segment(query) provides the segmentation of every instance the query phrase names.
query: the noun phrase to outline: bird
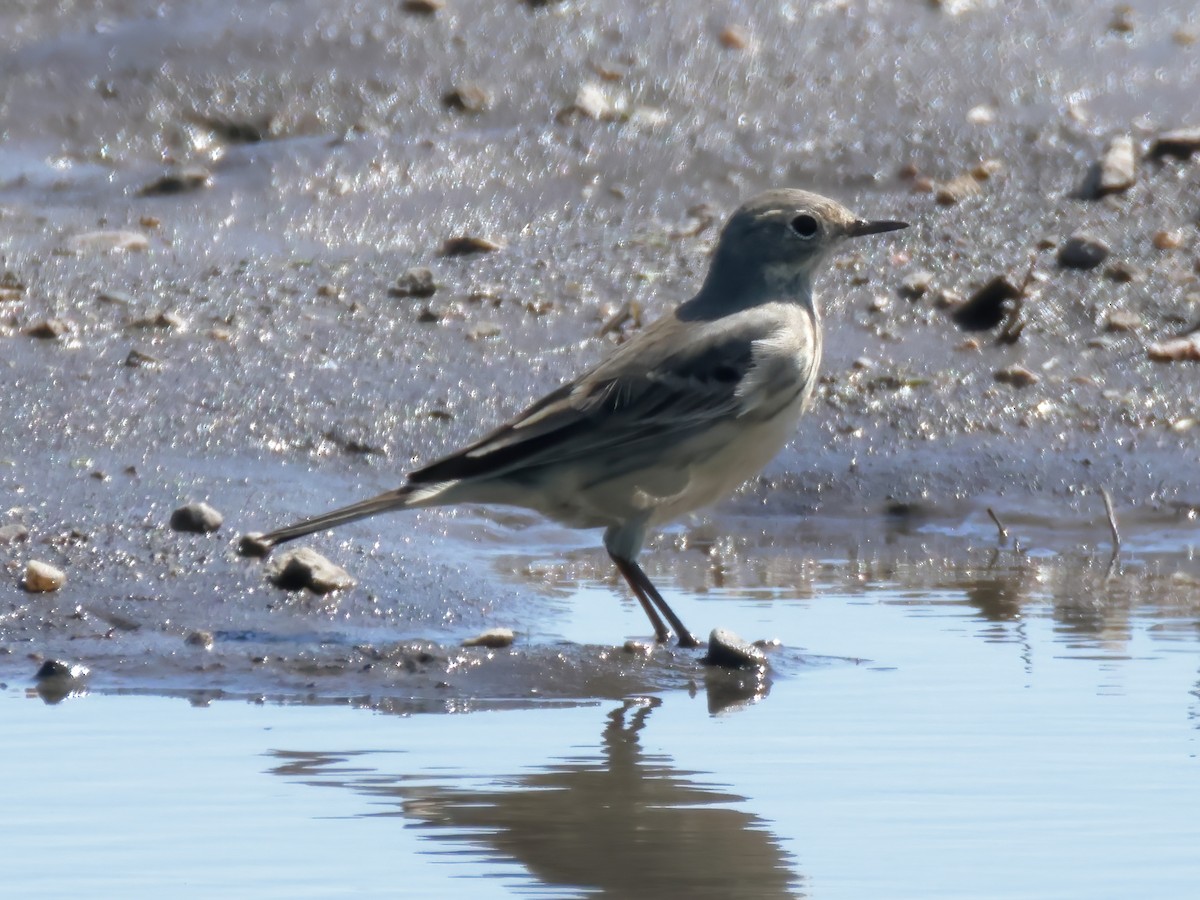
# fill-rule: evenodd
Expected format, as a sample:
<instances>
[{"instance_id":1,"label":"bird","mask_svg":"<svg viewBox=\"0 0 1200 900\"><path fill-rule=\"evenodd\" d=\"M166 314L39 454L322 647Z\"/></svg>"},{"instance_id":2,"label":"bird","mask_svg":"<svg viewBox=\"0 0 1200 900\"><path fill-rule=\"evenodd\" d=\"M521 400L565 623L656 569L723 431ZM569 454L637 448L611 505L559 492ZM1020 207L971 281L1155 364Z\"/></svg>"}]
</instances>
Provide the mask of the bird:
<instances>
[{"instance_id":1,"label":"bird","mask_svg":"<svg viewBox=\"0 0 1200 900\"><path fill-rule=\"evenodd\" d=\"M647 615L658 643L668 643L673 627L680 648L700 645L637 563L648 530L720 500L756 474L787 444L811 398L822 354L822 324L812 280L823 262L848 240L907 228L907 222L861 219L833 199L799 189L773 189L757 195L734 210L722 229L699 292L613 350L605 359L469 445L408 473L403 485L379 495L270 532L243 536L240 550L247 555L266 555L275 546L311 534L390 511L460 504L494 504L527 508L573 528L603 528L603 546Z\"/></svg>"}]
</instances>

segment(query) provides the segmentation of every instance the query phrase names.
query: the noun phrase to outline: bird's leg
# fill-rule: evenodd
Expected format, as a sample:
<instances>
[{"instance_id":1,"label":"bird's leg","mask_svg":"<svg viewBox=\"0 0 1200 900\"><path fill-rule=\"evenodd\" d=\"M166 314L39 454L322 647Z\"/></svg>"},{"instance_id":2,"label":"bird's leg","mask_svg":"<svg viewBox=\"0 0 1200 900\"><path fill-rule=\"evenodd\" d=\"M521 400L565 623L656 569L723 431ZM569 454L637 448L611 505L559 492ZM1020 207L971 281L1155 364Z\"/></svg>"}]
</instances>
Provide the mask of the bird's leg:
<instances>
[{"instance_id":1,"label":"bird's leg","mask_svg":"<svg viewBox=\"0 0 1200 900\"><path fill-rule=\"evenodd\" d=\"M648 605L647 598L657 607L675 629L678 636L678 646L688 648L700 647L700 642L694 637L667 603L641 568L635 561L621 558L610 554L618 568L629 583L656 627L656 634L661 642L670 637L664 628L661 634L658 629L662 626L661 620Z\"/></svg>"},{"instance_id":2,"label":"bird's leg","mask_svg":"<svg viewBox=\"0 0 1200 900\"><path fill-rule=\"evenodd\" d=\"M666 626L637 581L634 571L641 572L636 564L610 553L611 558L621 574L625 578L652 624L657 642L664 643L670 639L671 633Z\"/></svg>"}]
</instances>

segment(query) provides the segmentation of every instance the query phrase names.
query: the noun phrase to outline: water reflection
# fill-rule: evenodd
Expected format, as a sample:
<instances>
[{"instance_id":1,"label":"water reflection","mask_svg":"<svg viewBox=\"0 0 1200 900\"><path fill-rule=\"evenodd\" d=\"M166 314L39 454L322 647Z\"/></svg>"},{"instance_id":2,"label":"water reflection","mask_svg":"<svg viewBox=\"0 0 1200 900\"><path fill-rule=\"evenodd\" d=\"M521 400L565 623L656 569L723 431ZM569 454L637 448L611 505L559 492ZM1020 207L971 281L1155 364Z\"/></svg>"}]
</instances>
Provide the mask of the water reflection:
<instances>
[{"instance_id":1,"label":"water reflection","mask_svg":"<svg viewBox=\"0 0 1200 900\"><path fill-rule=\"evenodd\" d=\"M458 856L480 876L489 874L480 864L511 861L520 864L541 887L555 887L554 895L601 893L620 898L660 898L665 896L787 898L803 896L793 857L784 850L764 819L734 807L746 799L701 782L696 773L677 770L668 755L646 752L640 737L660 699L626 700L607 714L596 751L554 761L536 771L491 779L484 787L466 786L467 774L451 781L444 772L388 774L362 766L364 754L320 754L297 751L274 751L279 763L271 772L311 784L347 788L394 805L396 811L374 815L399 815L418 822L438 848L430 853L451 853L466 844L473 852Z\"/></svg>"}]
</instances>

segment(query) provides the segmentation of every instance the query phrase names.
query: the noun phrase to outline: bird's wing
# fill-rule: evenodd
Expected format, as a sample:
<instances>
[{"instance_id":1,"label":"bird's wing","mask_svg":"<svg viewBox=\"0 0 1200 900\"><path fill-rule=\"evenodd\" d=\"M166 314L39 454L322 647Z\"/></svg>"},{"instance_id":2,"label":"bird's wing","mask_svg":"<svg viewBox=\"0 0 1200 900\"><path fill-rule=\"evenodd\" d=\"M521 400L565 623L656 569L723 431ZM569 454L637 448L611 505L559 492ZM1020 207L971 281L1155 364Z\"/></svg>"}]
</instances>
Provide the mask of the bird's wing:
<instances>
[{"instance_id":1,"label":"bird's wing","mask_svg":"<svg viewBox=\"0 0 1200 900\"><path fill-rule=\"evenodd\" d=\"M734 419L758 406L762 392L747 397L744 389L756 376L756 348L774 335L770 325L754 318L716 323L684 323L667 316L594 369L543 398L512 420L473 444L409 475L409 483L432 483L479 477L494 477L571 462L585 455L604 454L609 465L619 467L621 458L647 446L677 442L722 419Z\"/></svg>"}]
</instances>

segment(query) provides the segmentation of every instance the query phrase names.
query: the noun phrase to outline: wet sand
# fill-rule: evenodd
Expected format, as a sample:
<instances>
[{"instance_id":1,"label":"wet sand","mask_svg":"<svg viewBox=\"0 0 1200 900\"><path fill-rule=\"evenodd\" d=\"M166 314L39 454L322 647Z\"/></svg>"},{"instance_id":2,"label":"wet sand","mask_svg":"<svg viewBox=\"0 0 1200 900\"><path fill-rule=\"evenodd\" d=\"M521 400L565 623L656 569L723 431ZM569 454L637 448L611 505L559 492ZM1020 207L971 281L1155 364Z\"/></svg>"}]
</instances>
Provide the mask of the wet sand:
<instances>
[{"instance_id":1,"label":"wet sand","mask_svg":"<svg viewBox=\"0 0 1200 900\"><path fill-rule=\"evenodd\" d=\"M1105 5L871 3L763 4L697 16L691 4L451 4L430 17L405 12L402 4L192 4L182 14L137 0L44 10L34 3L0 10L0 270L11 272L0 289L0 524L28 528L26 540L0 545L7 579L0 630L0 677L26 680L43 657L87 663L95 686L421 698L525 695L535 689L580 698L688 685L697 669L691 654L626 655L615 648L642 627L628 609L563 643L564 595L588 585L623 597L593 539L507 512L427 512L369 523L310 542L357 577L358 587L326 598L280 591L233 551L234 538L394 486L405 469L456 447L590 364L639 323L638 314L600 335L627 302L647 322L696 289L720 221L744 197L783 184L828 192L866 215L911 221L904 235L843 258L820 282L828 332L824 377L808 420L765 474L709 515L682 524L649 547L645 564L677 597L718 588L796 586L823 561L895 572L907 587L967 579L998 543L988 506L1009 526L1008 567L1115 595L1145 597L1144 573L1162 601L1196 612L1191 554L1200 489L1195 363L1151 361L1147 347L1200 321L1200 158L1139 161L1136 185L1101 201L1076 195L1111 138L1129 133L1143 156L1157 133L1200 123L1200 18L1191 3L1140 3L1125 31ZM1017 342L962 331L937 301L945 290L966 296L1000 273L1019 280L1033 266ZM1115 582L1090 580L1110 551L1100 488L1111 492L1132 566ZM1056 248L1081 229L1108 242L1111 258L1093 271L1062 269ZM226 518L216 535L180 535L166 527L173 509L193 499L211 502ZM528 623L514 653L462 652L462 637L512 622ZM62 567L68 583L54 594L28 595L19 585L29 558ZM439 287L430 298L394 296L396 281L412 266L429 266ZM937 190L983 165L989 175L951 206L937 202ZM442 243L465 234L502 244L495 252L447 258ZM1037 378L1024 388L996 381L996 372L1019 365ZM697 632L722 623L704 609L683 616ZM904 286L922 271L929 287L911 300ZM187 166L207 171L164 185L160 179ZM113 230L136 249L103 249ZM186 641L196 631L213 635L212 650ZM721 36L728 25L744 27L748 41Z\"/></svg>"}]
</instances>

